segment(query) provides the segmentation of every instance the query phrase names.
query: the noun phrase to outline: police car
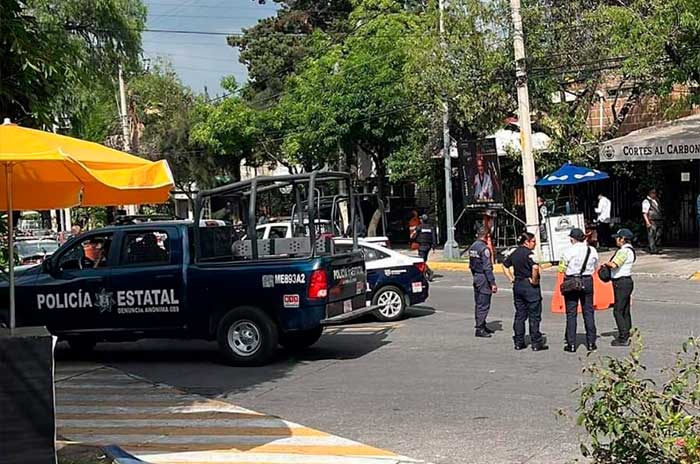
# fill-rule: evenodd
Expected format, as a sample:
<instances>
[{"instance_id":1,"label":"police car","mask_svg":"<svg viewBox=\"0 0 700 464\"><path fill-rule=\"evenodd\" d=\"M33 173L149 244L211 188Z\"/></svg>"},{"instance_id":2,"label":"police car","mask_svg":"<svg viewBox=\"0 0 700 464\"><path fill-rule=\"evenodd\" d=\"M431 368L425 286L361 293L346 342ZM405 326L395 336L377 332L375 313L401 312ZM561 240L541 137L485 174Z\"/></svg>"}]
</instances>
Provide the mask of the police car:
<instances>
[{"instance_id":1,"label":"police car","mask_svg":"<svg viewBox=\"0 0 700 464\"><path fill-rule=\"evenodd\" d=\"M364 256L367 275L368 301L371 297L372 304L381 306L373 313L380 321L396 321L403 317L407 306L421 303L427 300L429 293L429 285L425 275L427 267L425 262L420 258L407 256L395 251L360 239L359 244ZM352 239L336 239L334 242L336 250L350 249L352 245Z\"/></svg>"}]
</instances>

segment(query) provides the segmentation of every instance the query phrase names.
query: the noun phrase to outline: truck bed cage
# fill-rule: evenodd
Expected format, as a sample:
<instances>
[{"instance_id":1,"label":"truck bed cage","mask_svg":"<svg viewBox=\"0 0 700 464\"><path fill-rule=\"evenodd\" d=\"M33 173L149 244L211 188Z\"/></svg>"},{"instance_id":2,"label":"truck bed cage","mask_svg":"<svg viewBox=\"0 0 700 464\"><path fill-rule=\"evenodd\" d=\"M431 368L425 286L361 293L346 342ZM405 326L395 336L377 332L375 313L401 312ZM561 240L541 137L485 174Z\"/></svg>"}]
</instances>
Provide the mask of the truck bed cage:
<instances>
[{"instance_id":1,"label":"truck bed cage","mask_svg":"<svg viewBox=\"0 0 700 464\"><path fill-rule=\"evenodd\" d=\"M247 197L248 204L246 233L250 240L251 256L253 260L260 259L260 253L258 240L256 240L257 210L256 202L258 193L269 191L286 187L292 187L292 193L295 197L296 209L299 224L304 224L304 214L308 220L309 228L309 237L301 237L309 240L309 246L312 256L317 253L315 222L319 213L315 208L308 208L304 211L302 207L303 202L315 206L316 202L315 197L321 195L316 186L317 182L327 183L335 181L346 182L349 204L354 205L354 195L352 191L352 181L349 173L333 171L311 171L313 172L279 176L261 176L202 191L197 195L195 203L195 262L201 258L200 242L201 238L200 229L197 225L202 218L204 199L213 196L222 196ZM350 223L355 224L356 210L353 206L350 210ZM306 198L302 200L299 185L305 186ZM357 248L357 235L353 229L353 248ZM297 221L292 217L291 222Z\"/></svg>"}]
</instances>

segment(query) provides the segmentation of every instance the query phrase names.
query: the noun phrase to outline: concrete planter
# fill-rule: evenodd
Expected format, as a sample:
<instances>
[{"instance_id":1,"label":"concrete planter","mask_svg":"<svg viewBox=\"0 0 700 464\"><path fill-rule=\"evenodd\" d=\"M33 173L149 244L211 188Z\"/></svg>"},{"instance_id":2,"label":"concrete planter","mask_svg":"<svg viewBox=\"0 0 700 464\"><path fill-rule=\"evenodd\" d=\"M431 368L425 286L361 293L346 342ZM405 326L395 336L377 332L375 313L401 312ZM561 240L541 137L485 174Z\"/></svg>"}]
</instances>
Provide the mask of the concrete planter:
<instances>
[{"instance_id":1,"label":"concrete planter","mask_svg":"<svg viewBox=\"0 0 700 464\"><path fill-rule=\"evenodd\" d=\"M44 327L28 327L15 329L11 334L9 329L0 328L0 464L44 464L56 462L55 442L56 434L55 429L54 364L53 356L55 340Z\"/></svg>"}]
</instances>

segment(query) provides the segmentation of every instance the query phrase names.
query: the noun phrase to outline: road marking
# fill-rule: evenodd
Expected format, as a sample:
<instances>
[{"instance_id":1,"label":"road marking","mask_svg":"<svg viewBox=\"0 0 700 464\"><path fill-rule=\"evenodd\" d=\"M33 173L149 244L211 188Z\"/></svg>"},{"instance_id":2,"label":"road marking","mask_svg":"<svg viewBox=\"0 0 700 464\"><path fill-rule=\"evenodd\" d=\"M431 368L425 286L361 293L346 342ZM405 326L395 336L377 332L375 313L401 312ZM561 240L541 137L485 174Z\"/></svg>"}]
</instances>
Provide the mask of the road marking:
<instances>
[{"instance_id":1,"label":"road marking","mask_svg":"<svg viewBox=\"0 0 700 464\"><path fill-rule=\"evenodd\" d=\"M66 377L56 382L57 424L58 434L70 441L95 445L115 444L141 459L154 464L262 463L275 464L395 464L415 461L385 450L366 445L275 417L263 414L225 402L182 392L175 388L151 383L111 368L92 365L59 365L56 373ZM368 330L363 326L342 326L334 329L342 330L353 329ZM382 324L381 330L392 330L397 324Z\"/></svg>"}]
</instances>

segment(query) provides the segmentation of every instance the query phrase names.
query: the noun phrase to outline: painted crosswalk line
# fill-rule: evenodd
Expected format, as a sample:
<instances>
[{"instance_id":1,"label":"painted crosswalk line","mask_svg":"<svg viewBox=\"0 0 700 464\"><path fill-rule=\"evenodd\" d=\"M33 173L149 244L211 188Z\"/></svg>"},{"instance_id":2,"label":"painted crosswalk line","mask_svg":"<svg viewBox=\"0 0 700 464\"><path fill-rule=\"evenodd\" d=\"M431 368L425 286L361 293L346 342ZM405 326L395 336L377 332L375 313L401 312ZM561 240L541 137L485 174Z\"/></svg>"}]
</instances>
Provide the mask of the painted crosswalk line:
<instances>
[{"instance_id":1,"label":"painted crosswalk line","mask_svg":"<svg viewBox=\"0 0 700 464\"><path fill-rule=\"evenodd\" d=\"M272 416L263 414L225 402L183 392L170 386L155 384L112 368L86 363L64 363L56 367L57 428L60 436L69 441L102 446L114 443L145 462L157 464L255 463L260 464L384 464L418 462L389 451L366 445Z\"/></svg>"}]
</instances>

